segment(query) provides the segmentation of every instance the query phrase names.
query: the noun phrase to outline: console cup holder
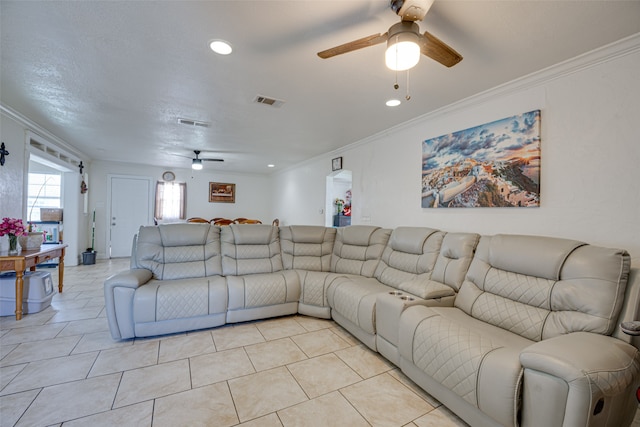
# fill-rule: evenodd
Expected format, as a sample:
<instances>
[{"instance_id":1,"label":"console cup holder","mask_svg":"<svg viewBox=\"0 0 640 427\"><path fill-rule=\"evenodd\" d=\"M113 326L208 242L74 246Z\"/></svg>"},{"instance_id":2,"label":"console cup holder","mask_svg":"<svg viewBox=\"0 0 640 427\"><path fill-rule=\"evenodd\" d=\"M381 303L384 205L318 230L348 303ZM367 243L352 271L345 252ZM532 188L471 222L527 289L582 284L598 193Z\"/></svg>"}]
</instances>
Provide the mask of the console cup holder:
<instances>
[{"instance_id":1,"label":"console cup holder","mask_svg":"<svg viewBox=\"0 0 640 427\"><path fill-rule=\"evenodd\" d=\"M399 297L402 300L409 301L413 301L415 298L409 296L403 295Z\"/></svg>"},{"instance_id":2,"label":"console cup holder","mask_svg":"<svg viewBox=\"0 0 640 427\"><path fill-rule=\"evenodd\" d=\"M390 295L397 296L403 295L403 292L397 291L390 291L388 292Z\"/></svg>"}]
</instances>

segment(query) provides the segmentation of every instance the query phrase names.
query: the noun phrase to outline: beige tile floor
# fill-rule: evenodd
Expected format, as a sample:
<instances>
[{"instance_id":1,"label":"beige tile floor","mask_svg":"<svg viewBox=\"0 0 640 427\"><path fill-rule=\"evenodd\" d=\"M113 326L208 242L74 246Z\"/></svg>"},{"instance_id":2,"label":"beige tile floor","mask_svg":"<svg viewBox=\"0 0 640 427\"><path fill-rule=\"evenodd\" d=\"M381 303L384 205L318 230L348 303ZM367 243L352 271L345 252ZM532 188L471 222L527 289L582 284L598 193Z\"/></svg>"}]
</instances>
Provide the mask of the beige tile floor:
<instances>
[{"instance_id":1,"label":"beige tile floor","mask_svg":"<svg viewBox=\"0 0 640 427\"><path fill-rule=\"evenodd\" d=\"M466 425L437 401L421 390L385 359L365 347L332 321L295 316L231 325L204 331L117 342L110 338L104 312L102 285L105 278L128 267L128 259L99 261L93 266L66 267L64 293L55 295L51 308L26 316L18 322L11 316L0 318L0 427L9 426L172 426L382 426L441 427ZM640 416L636 416L634 427L640 427Z\"/></svg>"}]
</instances>

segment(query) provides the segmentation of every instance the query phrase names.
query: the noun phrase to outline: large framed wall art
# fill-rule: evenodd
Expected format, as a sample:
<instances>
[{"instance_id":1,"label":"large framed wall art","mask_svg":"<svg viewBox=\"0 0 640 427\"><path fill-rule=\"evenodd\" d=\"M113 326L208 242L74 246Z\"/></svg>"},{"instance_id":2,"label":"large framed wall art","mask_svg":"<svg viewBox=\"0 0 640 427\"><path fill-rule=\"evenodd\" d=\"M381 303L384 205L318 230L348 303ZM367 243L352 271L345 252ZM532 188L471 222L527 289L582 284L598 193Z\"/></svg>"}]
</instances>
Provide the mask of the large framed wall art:
<instances>
[{"instance_id":1,"label":"large framed wall art","mask_svg":"<svg viewBox=\"0 0 640 427\"><path fill-rule=\"evenodd\" d=\"M489 207L538 207L540 203L540 125L541 117L540 110L536 110L423 141L422 146L422 185L421 204L423 208Z\"/></svg>"}]
</instances>

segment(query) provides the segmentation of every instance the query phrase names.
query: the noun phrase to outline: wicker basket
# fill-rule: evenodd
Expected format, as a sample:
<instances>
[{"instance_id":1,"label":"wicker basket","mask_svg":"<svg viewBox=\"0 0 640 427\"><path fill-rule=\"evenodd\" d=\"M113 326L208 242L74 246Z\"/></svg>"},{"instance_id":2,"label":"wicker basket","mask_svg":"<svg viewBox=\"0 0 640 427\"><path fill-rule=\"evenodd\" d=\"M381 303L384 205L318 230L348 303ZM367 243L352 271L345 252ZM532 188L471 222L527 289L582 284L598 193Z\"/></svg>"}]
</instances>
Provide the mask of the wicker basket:
<instances>
[{"instance_id":1,"label":"wicker basket","mask_svg":"<svg viewBox=\"0 0 640 427\"><path fill-rule=\"evenodd\" d=\"M44 233L42 232L28 232L27 234L18 237L19 243L23 250L30 250L39 249L43 243L43 239Z\"/></svg>"},{"instance_id":2,"label":"wicker basket","mask_svg":"<svg viewBox=\"0 0 640 427\"><path fill-rule=\"evenodd\" d=\"M40 220L43 221L62 221L63 211L63 209L55 208L40 208Z\"/></svg>"}]
</instances>

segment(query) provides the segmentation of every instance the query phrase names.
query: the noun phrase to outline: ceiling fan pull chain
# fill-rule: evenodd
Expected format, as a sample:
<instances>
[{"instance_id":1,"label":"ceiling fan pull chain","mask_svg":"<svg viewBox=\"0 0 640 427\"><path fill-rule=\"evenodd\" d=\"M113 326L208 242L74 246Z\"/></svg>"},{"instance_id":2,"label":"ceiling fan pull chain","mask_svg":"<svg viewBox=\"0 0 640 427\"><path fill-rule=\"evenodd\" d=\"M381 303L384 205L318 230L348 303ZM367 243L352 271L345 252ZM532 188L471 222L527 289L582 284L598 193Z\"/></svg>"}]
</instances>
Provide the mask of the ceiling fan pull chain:
<instances>
[{"instance_id":1,"label":"ceiling fan pull chain","mask_svg":"<svg viewBox=\"0 0 640 427\"><path fill-rule=\"evenodd\" d=\"M407 101L411 99L411 97L409 93L409 70L407 70L407 76L406 91L406 95L405 97Z\"/></svg>"}]
</instances>

